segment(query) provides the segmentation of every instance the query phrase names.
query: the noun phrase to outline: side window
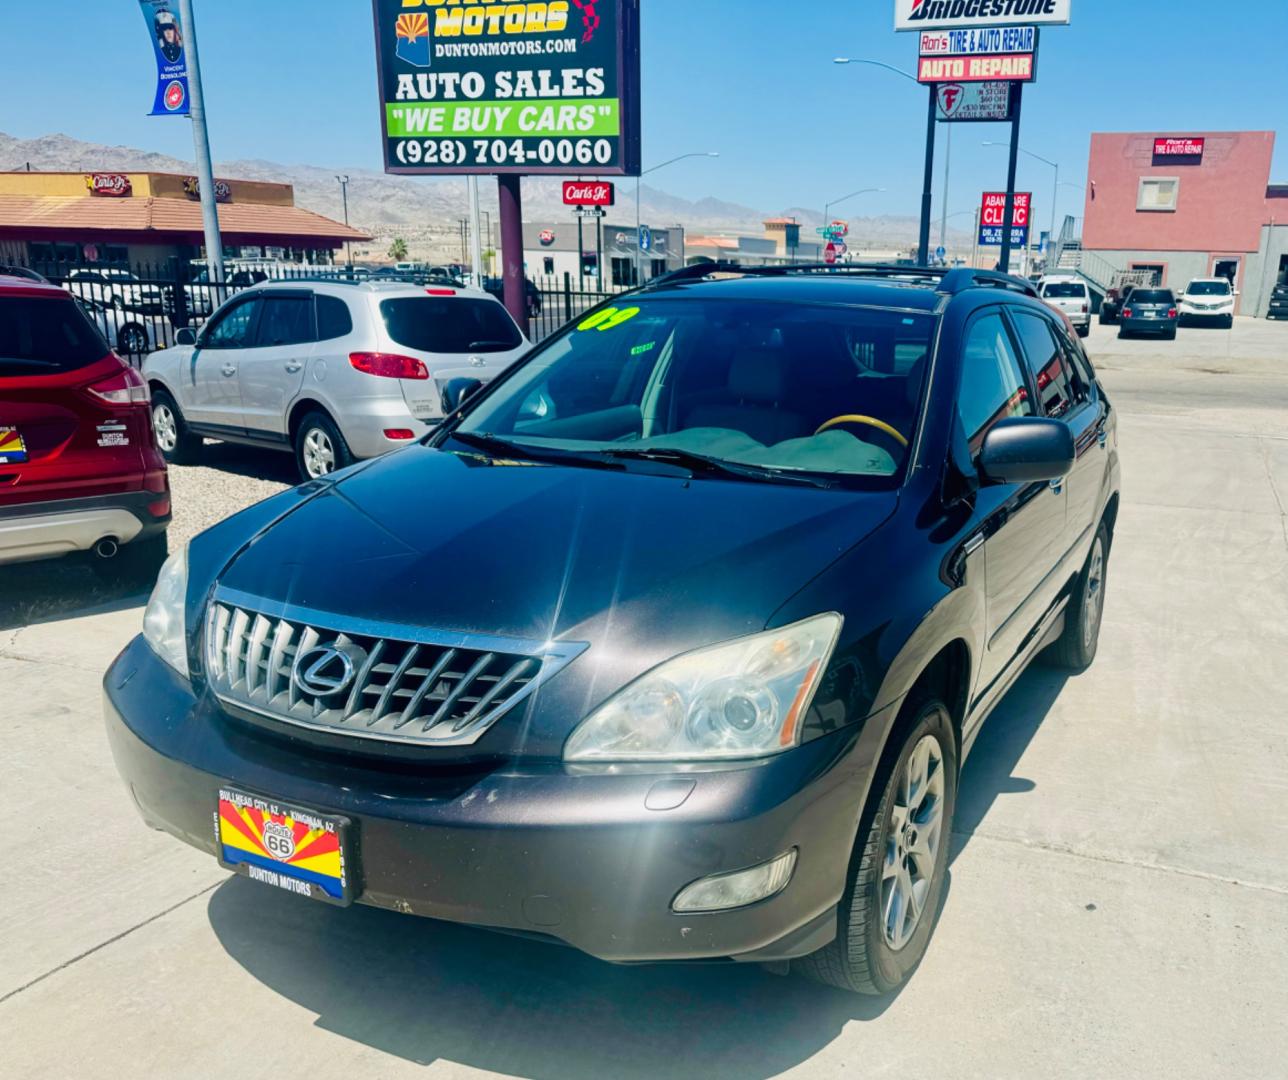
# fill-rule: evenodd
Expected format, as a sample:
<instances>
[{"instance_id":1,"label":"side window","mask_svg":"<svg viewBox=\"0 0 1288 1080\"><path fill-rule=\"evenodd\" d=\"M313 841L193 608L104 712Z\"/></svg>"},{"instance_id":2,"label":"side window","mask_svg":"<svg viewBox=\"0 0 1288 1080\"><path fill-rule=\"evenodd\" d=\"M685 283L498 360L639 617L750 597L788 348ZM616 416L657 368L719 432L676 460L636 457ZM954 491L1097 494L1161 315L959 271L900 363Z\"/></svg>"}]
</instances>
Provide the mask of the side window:
<instances>
[{"instance_id":1,"label":"side window","mask_svg":"<svg viewBox=\"0 0 1288 1080\"><path fill-rule=\"evenodd\" d=\"M341 298L319 294L316 298L317 312L318 341L324 341L346 336L353 332L353 322L347 305Z\"/></svg>"},{"instance_id":2,"label":"side window","mask_svg":"<svg viewBox=\"0 0 1288 1080\"><path fill-rule=\"evenodd\" d=\"M973 455L978 453L987 432L997 421L1009 417L1033 415L1034 409L1016 351L1000 314L994 310L975 319L967 329L963 350L962 373L958 396L958 412Z\"/></svg>"},{"instance_id":3,"label":"side window","mask_svg":"<svg viewBox=\"0 0 1288 1080\"><path fill-rule=\"evenodd\" d=\"M253 325L255 316L261 304L259 298L252 298L221 312L203 336L202 347L209 349L233 349L246 347L249 343L249 333Z\"/></svg>"},{"instance_id":4,"label":"side window","mask_svg":"<svg viewBox=\"0 0 1288 1080\"><path fill-rule=\"evenodd\" d=\"M258 346L287 346L314 341L312 296L306 292L291 296L267 296L263 302L263 310L256 336Z\"/></svg>"},{"instance_id":5,"label":"side window","mask_svg":"<svg viewBox=\"0 0 1288 1080\"><path fill-rule=\"evenodd\" d=\"M1046 416L1061 417L1068 413L1074 403L1074 392L1067 362L1057 340L1054 328L1048 319L1033 313L1011 309L1027 363L1037 385L1039 398Z\"/></svg>"}]
</instances>

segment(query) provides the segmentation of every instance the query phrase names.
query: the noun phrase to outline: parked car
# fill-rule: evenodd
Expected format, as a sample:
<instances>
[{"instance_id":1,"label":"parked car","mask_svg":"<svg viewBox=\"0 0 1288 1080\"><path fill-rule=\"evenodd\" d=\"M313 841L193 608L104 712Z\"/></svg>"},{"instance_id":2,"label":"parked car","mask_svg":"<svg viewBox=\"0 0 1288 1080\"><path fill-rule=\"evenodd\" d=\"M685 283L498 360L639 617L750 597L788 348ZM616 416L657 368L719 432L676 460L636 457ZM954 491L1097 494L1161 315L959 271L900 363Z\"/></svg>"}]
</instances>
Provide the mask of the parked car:
<instances>
[{"instance_id":1,"label":"parked car","mask_svg":"<svg viewBox=\"0 0 1288 1080\"><path fill-rule=\"evenodd\" d=\"M1079 336L1086 337L1090 330L1090 316L1091 296L1086 282L1078 277L1052 275L1041 279L1038 286L1038 292L1042 299L1067 316Z\"/></svg>"},{"instance_id":2,"label":"parked car","mask_svg":"<svg viewBox=\"0 0 1288 1080\"><path fill-rule=\"evenodd\" d=\"M1167 339L1175 339L1178 323L1178 308L1176 298L1170 289L1151 287L1135 287L1129 292L1119 317L1119 339L1135 334L1155 334Z\"/></svg>"},{"instance_id":3,"label":"parked car","mask_svg":"<svg viewBox=\"0 0 1288 1080\"><path fill-rule=\"evenodd\" d=\"M1116 323L1127 296L1133 288L1140 286L1154 286L1156 277L1152 271L1144 270L1126 270L1115 273L1102 301L1099 310L1099 322L1103 325Z\"/></svg>"},{"instance_id":4,"label":"parked car","mask_svg":"<svg viewBox=\"0 0 1288 1080\"><path fill-rule=\"evenodd\" d=\"M84 556L103 575L135 584L152 584L166 554L166 529L172 516L166 467L152 437L147 389L139 375L114 354L71 296L62 289L26 278L0 275L0 565L68 555Z\"/></svg>"},{"instance_id":5,"label":"parked car","mask_svg":"<svg viewBox=\"0 0 1288 1080\"><path fill-rule=\"evenodd\" d=\"M71 270L67 275L66 288L77 298L98 302L118 309L154 313L163 312L166 303L164 289L156 284L144 283L137 275L125 269L106 267L102 268L79 268Z\"/></svg>"},{"instance_id":6,"label":"parked car","mask_svg":"<svg viewBox=\"0 0 1288 1080\"><path fill-rule=\"evenodd\" d=\"M527 304L528 317L534 319L542 312L542 299L541 292L531 280L525 277L524 281ZM484 282L484 289L499 301L504 302L504 279L500 277L485 277Z\"/></svg>"},{"instance_id":7,"label":"parked car","mask_svg":"<svg viewBox=\"0 0 1288 1080\"><path fill-rule=\"evenodd\" d=\"M1178 315L1180 324L1198 324L1214 322L1228 330L1233 326L1234 308L1237 292L1227 277L1201 278L1192 280L1177 299Z\"/></svg>"},{"instance_id":8,"label":"parked car","mask_svg":"<svg viewBox=\"0 0 1288 1080\"><path fill-rule=\"evenodd\" d=\"M39 282L47 282L47 278L38 272L26 267L9 264L0 264L0 276L10 277Z\"/></svg>"},{"instance_id":9,"label":"parked car","mask_svg":"<svg viewBox=\"0 0 1288 1080\"><path fill-rule=\"evenodd\" d=\"M110 346L124 356L141 356L151 351L155 345L146 320L141 320L131 313L105 305L101 302L88 300L78 300L79 305Z\"/></svg>"},{"instance_id":10,"label":"parked car","mask_svg":"<svg viewBox=\"0 0 1288 1080\"><path fill-rule=\"evenodd\" d=\"M812 977L853 991L888 992L907 980L925 951L943 898L962 760L989 712L1039 652L1076 671L1095 658L1120 486L1115 414L1071 326L1020 279L977 270L744 268L694 266L601 306L551 337L465 402L431 437L401 452L271 498L208 530L167 563L138 637L105 674L106 715L115 761L145 819L256 881L304 896L541 935L611 961L730 960L793 963Z\"/></svg>"},{"instance_id":11,"label":"parked car","mask_svg":"<svg viewBox=\"0 0 1288 1080\"><path fill-rule=\"evenodd\" d=\"M443 393L450 380L467 375L485 381L504 370L528 349L527 340L501 305L481 291L376 283L271 281L239 292L220 307L200 331L180 330L175 347L150 354L143 369L153 395L153 416L160 447L170 463L191 463L198 458L204 436L295 453L301 477L311 479L414 441L444 417Z\"/></svg>"},{"instance_id":12,"label":"parked car","mask_svg":"<svg viewBox=\"0 0 1288 1080\"><path fill-rule=\"evenodd\" d=\"M1274 287L1268 304L1267 319L1288 318L1288 282Z\"/></svg>"}]
</instances>

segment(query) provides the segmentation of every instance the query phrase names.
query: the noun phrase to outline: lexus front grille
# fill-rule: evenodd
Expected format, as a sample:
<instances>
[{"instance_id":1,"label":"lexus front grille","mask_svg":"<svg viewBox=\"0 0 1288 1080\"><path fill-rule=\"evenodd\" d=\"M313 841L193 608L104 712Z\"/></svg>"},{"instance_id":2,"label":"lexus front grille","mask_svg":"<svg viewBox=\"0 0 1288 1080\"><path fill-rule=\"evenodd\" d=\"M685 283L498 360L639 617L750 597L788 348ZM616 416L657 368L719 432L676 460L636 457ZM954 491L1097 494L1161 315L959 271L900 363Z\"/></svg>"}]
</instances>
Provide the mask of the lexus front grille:
<instances>
[{"instance_id":1,"label":"lexus front grille","mask_svg":"<svg viewBox=\"0 0 1288 1080\"><path fill-rule=\"evenodd\" d=\"M545 642L444 631L357 619L260 599L220 587L211 603L206 617L204 650L208 680L219 699L227 704L291 724L357 737L426 745L462 745L474 743L492 723L587 648L584 643Z\"/></svg>"}]
</instances>

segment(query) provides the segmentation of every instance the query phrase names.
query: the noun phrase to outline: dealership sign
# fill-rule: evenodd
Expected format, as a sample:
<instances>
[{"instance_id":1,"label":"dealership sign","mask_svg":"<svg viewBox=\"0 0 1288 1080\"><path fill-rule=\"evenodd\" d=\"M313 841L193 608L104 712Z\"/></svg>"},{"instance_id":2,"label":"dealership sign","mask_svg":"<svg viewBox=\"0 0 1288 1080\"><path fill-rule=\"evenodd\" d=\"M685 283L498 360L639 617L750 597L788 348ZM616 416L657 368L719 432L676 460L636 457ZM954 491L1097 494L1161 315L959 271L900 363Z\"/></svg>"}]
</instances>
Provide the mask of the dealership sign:
<instances>
[{"instance_id":1,"label":"dealership sign","mask_svg":"<svg viewBox=\"0 0 1288 1080\"><path fill-rule=\"evenodd\" d=\"M973 30L932 31L921 34L919 41L920 56L953 56L1035 52L1037 45L1037 29L1031 26L1023 27L989 28Z\"/></svg>"},{"instance_id":2,"label":"dealership sign","mask_svg":"<svg viewBox=\"0 0 1288 1080\"><path fill-rule=\"evenodd\" d=\"M386 172L418 174L638 174L640 157L639 88L639 0L578 0L497 4L453 0L372 0Z\"/></svg>"},{"instance_id":3,"label":"dealership sign","mask_svg":"<svg viewBox=\"0 0 1288 1080\"><path fill-rule=\"evenodd\" d=\"M92 195L108 197L129 197L132 193L132 184L128 176L118 173L92 173L85 176L86 184Z\"/></svg>"},{"instance_id":4,"label":"dealership sign","mask_svg":"<svg viewBox=\"0 0 1288 1080\"><path fill-rule=\"evenodd\" d=\"M1011 83L1003 81L985 81L962 83L941 83L936 87L938 120L953 122L982 121L1003 121L1011 119Z\"/></svg>"},{"instance_id":5,"label":"dealership sign","mask_svg":"<svg viewBox=\"0 0 1288 1080\"><path fill-rule=\"evenodd\" d=\"M563 203L570 206L593 207L615 206L615 188L613 183L601 181L577 181L564 181L562 188Z\"/></svg>"},{"instance_id":6,"label":"dealership sign","mask_svg":"<svg viewBox=\"0 0 1288 1080\"><path fill-rule=\"evenodd\" d=\"M982 197L980 213L979 245L1001 245L1003 235L1006 192L985 192ZM1011 246L1022 247L1027 245L1031 192L1015 192L1013 198Z\"/></svg>"},{"instance_id":7,"label":"dealership sign","mask_svg":"<svg viewBox=\"0 0 1288 1080\"><path fill-rule=\"evenodd\" d=\"M895 30L900 31L919 31L933 29L972 29L1013 25L1061 25L1070 21L1071 0L895 0Z\"/></svg>"},{"instance_id":8,"label":"dealership sign","mask_svg":"<svg viewBox=\"0 0 1288 1080\"><path fill-rule=\"evenodd\" d=\"M1201 164L1206 140L1202 137L1155 137L1153 147L1153 165L1196 165Z\"/></svg>"},{"instance_id":9,"label":"dealership sign","mask_svg":"<svg viewBox=\"0 0 1288 1080\"><path fill-rule=\"evenodd\" d=\"M919 82L926 83L995 81L1022 82L1032 81L1035 73L1034 53L1008 54L964 56L924 56L920 58L917 77Z\"/></svg>"}]
</instances>

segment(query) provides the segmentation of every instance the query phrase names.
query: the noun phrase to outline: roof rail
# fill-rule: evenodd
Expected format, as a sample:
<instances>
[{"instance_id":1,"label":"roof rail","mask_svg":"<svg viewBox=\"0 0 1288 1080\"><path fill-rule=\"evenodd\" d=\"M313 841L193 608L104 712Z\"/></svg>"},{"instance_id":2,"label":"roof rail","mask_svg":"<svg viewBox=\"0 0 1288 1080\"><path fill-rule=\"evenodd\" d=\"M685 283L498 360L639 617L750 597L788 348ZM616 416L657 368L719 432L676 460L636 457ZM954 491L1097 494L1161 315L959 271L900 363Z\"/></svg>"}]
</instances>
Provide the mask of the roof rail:
<instances>
[{"instance_id":1,"label":"roof rail","mask_svg":"<svg viewBox=\"0 0 1288 1080\"><path fill-rule=\"evenodd\" d=\"M938 290L951 295L972 287L995 287L1009 289L1036 298L1038 294L1035 286L1026 279L1002 272L963 267L950 270L943 274Z\"/></svg>"},{"instance_id":2,"label":"roof rail","mask_svg":"<svg viewBox=\"0 0 1288 1080\"><path fill-rule=\"evenodd\" d=\"M644 284L641 289L704 279L719 274L767 277L798 275L876 277L899 278L925 282L937 281L948 272L943 268L887 263L851 263L843 264L805 263L745 266L728 262L710 262L690 265L654 278Z\"/></svg>"}]
</instances>

